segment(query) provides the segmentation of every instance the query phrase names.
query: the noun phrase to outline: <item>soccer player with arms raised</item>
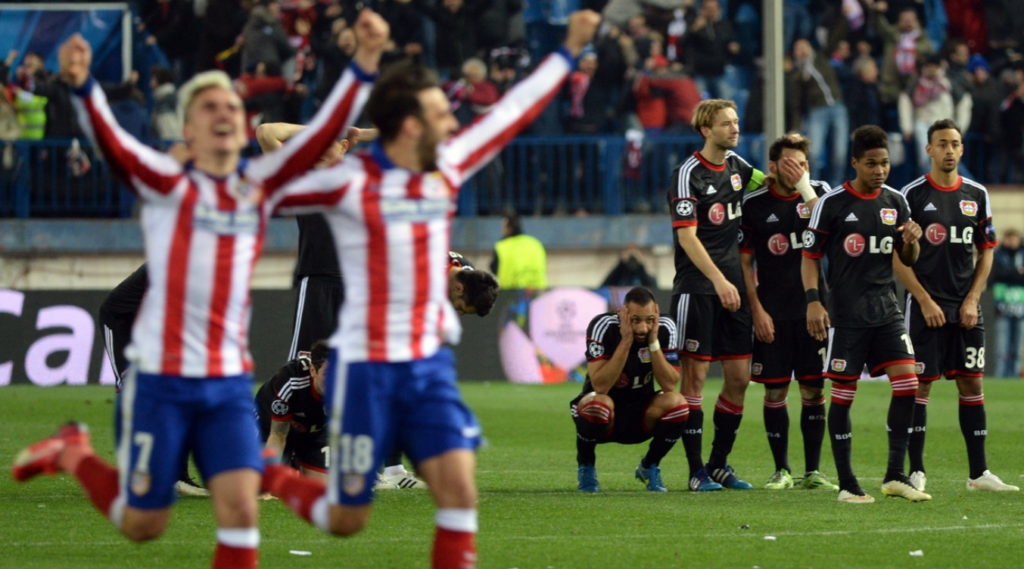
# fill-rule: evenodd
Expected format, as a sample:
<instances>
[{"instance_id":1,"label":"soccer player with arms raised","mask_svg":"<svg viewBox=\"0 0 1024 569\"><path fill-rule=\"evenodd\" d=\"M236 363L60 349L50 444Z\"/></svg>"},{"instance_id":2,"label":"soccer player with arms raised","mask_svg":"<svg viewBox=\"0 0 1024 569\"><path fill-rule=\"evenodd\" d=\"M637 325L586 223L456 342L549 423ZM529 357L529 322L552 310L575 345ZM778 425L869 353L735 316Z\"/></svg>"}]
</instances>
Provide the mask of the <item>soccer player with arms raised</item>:
<instances>
[{"instance_id":1,"label":"soccer player with arms raised","mask_svg":"<svg viewBox=\"0 0 1024 569\"><path fill-rule=\"evenodd\" d=\"M677 390L679 377L674 365L677 360L675 323L668 317L662 317L651 291L636 286L626 294L622 306L617 312L597 315L590 322L587 332L587 377L581 393L569 403L577 432L578 490L586 492L599 492L596 474L596 445L603 443L637 444L651 439L649 450L635 470L635 475L650 491L667 492L662 481L659 464L682 434L689 412L685 399Z\"/></svg>"},{"instance_id":2,"label":"soccer player with arms raised","mask_svg":"<svg viewBox=\"0 0 1024 569\"><path fill-rule=\"evenodd\" d=\"M78 34L60 48L61 76L71 85L80 122L122 183L140 197L148 274L147 291L133 329L129 358L132 362L118 400L120 420L116 468L96 457L84 425L68 423L55 435L25 449L16 458L12 474L18 481L63 471L78 479L92 503L131 541L155 540L168 524L180 460L190 449L209 488L217 527L213 569L250 569L256 567L259 540L257 496L262 468L259 444L252 427L252 359L247 349L252 271L261 251L266 225L288 182L306 172L361 111L388 35L387 23L367 9L355 24L360 43L351 67L345 71L310 127L279 151L246 162L240 155L247 144L243 105L225 74L211 71L195 76L180 92L184 134L194 161L184 167L172 157L145 146L118 126L96 81L90 77L91 48Z\"/></svg>"},{"instance_id":3,"label":"soccer player with arms raised","mask_svg":"<svg viewBox=\"0 0 1024 569\"><path fill-rule=\"evenodd\" d=\"M992 266L996 235L987 191L983 186L958 174L957 168L964 151L961 131L952 120L942 119L929 126L926 150L931 159L931 171L901 189L911 209L913 219L924 229L920 257L912 269L893 261L894 269L907 290L906 324L915 347L919 380L912 432L909 445L910 479L919 490L925 490L926 478L923 459L927 421L927 406L932 385L942 375L955 380L959 393L959 415L961 431L966 442L969 466L968 490L1018 491L1018 487L1004 483L987 469L985 442L987 431L982 381L985 362L985 342L984 323L979 304Z\"/></svg>"},{"instance_id":4,"label":"soccer player with arms raised","mask_svg":"<svg viewBox=\"0 0 1024 569\"><path fill-rule=\"evenodd\" d=\"M807 334L801 277L802 239L818 197L831 190L826 183L808 180L809 141L799 135L787 135L774 141L769 149L769 168L777 179L774 183L744 196L740 256L755 332L750 380L765 385L764 420L769 444L775 463L776 472L766 484L765 489L787 489L794 485L788 458L789 422L787 399L791 378L796 377L801 398L801 430L804 442L805 474L801 482L804 488L839 489L819 472L820 455L825 429L825 409L822 372L825 344ZM796 171L783 175L794 163ZM797 178L797 184L788 183L791 178Z\"/></svg>"},{"instance_id":5,"label":"soccer player with arms raised","mask_svg":"<svg viewBox=\"0 0 1024 569\"><path fill-rule=\"evenodd\" d=\"M895 249L902 264L909 266L917 262L921 229L912 219L904 196L884 183L890 171L888 135L880 127L868 125L853 132L852 163L857 177L819 199L804 237L802 276L806 299L808 332L818 341L828 340L824 376L832 380L832 398L828 416L828 427L839 480L839 502L870 503L875 500L860 487L851 465L852 434L850 411L864 364L872 375L888 374L893 390L887 418L889 446L888 465L881 489L884 495L902 497L912 501L931 500L931 496L916 489L903 472L918 383L914 368L914 352L895 293L892 254ZM827 256L829 264L827 312L819 291L821 258Z\"/></svg>"},{"instance_id":6,"label":"soccer player with arms raised","mask_svg":"<svg viewBox=\"0 0 1024 569\"><path fill-rule=\"evenodd\" d=\"M720 490L723 486L733 489L751 489L751 485L737 477L727 462L741 422L745 392L750 379L751 333L750 307L745 296L738 249L743 191L761 187L764 176L731 150L739 143L739 126L735 102L718 99L701 101L694 112L692 126L704 139L704 148L684 161L674 172L674 187L667 193L676 240L675 249L676 274L674 279L672 304L680 338L679 347L683 393L690 407L690 417L683 436L689 469L689 486L692 491ZM709 461L705 467L702 457L703 418L702 391L711 361L721 361L725 380L714 410L715 433Z\"/></svg>"},{"instance_id":7,"label":"soccer player with arms raised","mask_svg":"<svg viewBox=\"0 0 1024 569\"><path fill-rule=\"evenodd\" d=\"M367 111L380 136L367 152L347 156L339 165L312 173L291 185L280 209L292 213L326 211L346 281L340 328L331 339L332 355L328 361L331 455L328 484L295 475L291 468L267 464L263 487L283 500L297 515L324 531L344 537L359 532L368 524L376 470L397 443L414 462L418 474L425 479L437 506L432 567L472 569L476 564L477 496L475 481L475 450L480 442L480 426L458 392L452 355L442 342L457 342L461 331L457 315L448 297L450 224L459 187L537 117L559 91L581 50L590 42L601 18L592 11L571 14L565 48L543 60L535 71L515 86L487 113L456 134L458 124L433 72L414 66L395 66L382 76L371 93Z\"/></svg>"}]
</instances>

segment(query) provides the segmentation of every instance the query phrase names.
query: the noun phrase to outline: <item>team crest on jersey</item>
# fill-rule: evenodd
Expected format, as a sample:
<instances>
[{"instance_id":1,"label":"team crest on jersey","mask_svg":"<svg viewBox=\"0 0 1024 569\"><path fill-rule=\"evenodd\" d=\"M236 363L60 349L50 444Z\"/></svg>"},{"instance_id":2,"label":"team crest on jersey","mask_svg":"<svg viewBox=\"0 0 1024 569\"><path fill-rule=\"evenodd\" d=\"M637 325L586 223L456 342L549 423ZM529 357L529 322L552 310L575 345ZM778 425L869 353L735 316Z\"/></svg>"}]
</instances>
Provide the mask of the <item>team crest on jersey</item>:
<instances>
[{"instance_id":1,"label":"team crest on jersey","mask_svg":"<svg viewBox=\"0 0 1024 569\"><path fill-rule=\"evenodd\" d=\"M132 493L137 496L143 496L147 494L151 487L151 475L147 472L139 470L132 471L130 486Z\"/></svg>"},{"instance_id":2,"label":"team crest on jersey","mask_svg":"<svg viewBox=\"0 0 1024 569\"><path fill-rule=\"evenodd\" d=\"M730 177L730 181L734 191L738 191L742 189L742 180L740 174L734 174Z\"/></svg>"},{"instance_id":3,"label":"team crest on jersey","mask_svg":"<svg viewBox=\"0 0 1024 569\"><path fill-rule=\"evenodd\" d=\"M237 182L228 186L228 193L237 200L254 204L260 203L263 195L262 188L252 183L243 177L240 177Z\"/></svg>"},{"instance_id":4,"label":"team crest on jersey","mask_svg":"<svg viewBox=\"0 0 1024 569\"><path fill-rule=\"evenodd\" d=\"M810 249L814 246L815 242L815 238L814 233L810 230L805 230L803 234L803 245L805 249Z\"/></svg>"},{"instance_id":5,"label":"team crest on jersey","mask_svg":"<svg viewBox=\"0 0 1024 569\"><path fill-rule=\"evenodd\" d=\"M687 217L693 214L693 202L689 200L681 200L676 204L675 209L677 214L681 217Z\"/></svg>"},{"instance_id":6,"label":"team crest on jersey","mask_svg":"<svg viewBox=\"0 0 1024 569\"><path fill-rule=\"evenodd\" d=\"M799 217L803 219L808 219L811 215L811 208L804 203L798 203L796 208L798 213Z\"/></svg>"},{"instance_id":7,"label":"team crest on jersey","mask_svg":"<svg viewBox=\"0 0 1024 569\"><path fill-rule=\"evenodd\" d=\"M592 359L601 357L604 353L604 347L599 343L595 341L589 342L588 351Z\"/></svg>"},{"instance_id":8,"label":"team crest on jersey","mask_svg":"<svg viewBox=\"0 0 1024 569\"><path fill-rule=\"evenodd\" d=\"M963 214L972 217L976 216L977 210L978 209L976 201L962 200L960 203L960 208Z\"/></svg>"},{"instance_id":9,"label":"team crest on jersey","mask_svg":"<svg viewBox=\"0 0 1024 569\"><path fill-rule=\"evenodd\" d=\"M880 210L880 214L883 224L888 225L895 225L897 218L897 210L889 208L884 208Z\"/></svg>"},{"instance_id":10,"label":"team crest on jersey","mask_svg":"<svg viewBox=\"0 0 1024 569\"><path fill-rule=\"evenodd\" d=\"M288 414L289 410L289 405L285 402L281 400L276 400L271 404L272 412L276 415L284 415Z\"/></svg>"},{"instance_id":11,"label":"team crest on jersey","mask_svg":"<svg viewBox=\"0 0 1024 569\"><path fill-rule=\"evenodd\" d=\"M685 349L690 352L696 352L699 347L699 341L691 339L687 339L685 343Z\"/></svg>"},{"instance_id":12,"label":"team crest on jersey","mask_svg":"<svg viewBox=\"0 0 1024 569\"><path fill-rule=\"evenodd\" d=\"M917 362L915 365L915 373L919 375L923 374L925 370L926 365L922 362Z\"/></svg>"},{"instance_id":13,"label":"team crest on jersey","mask_svg":"<svg viewBox=\"0 0 1024 569\"><path fill-rule=\"evenodd\" d=\"M759 375L763 372L762 371L763 368L761 363L754 363L751 369L751 373L754 375Z\"/></svg>"},{"instance_id":14,"label":"team crest on jersey","mask_svg":"<svg viewBox=\"0 0 1024 569\"><path fill-rule=\"evenodd\" d=\"M358 474L345 474L342 483L342 487L345 493L350 496L355 496L361 493L365 487L365 476Z\"/></svg>"},{"instance_id":15,"label":"team crest on jersey","mask_svg":"<svg viewBox=\"0 0 1024 569\"><path fill-rule=\"evenodd\" d=\"M649 348L645 347L641 347L638 353L641 362L646 363L650 363L651 359Z\"/></svg>"},{"instance_id":16,"label":"team crest on jersey","mask_svg":"<svg viewBox=\"0 0 1024 569\"><path fill-rule=\"evenodd\" d=\"M836 359L832 359L830 366L832 370L838 372L842 372L846 370L847 364L846 360Z\"/></svg>"}]
</instances>

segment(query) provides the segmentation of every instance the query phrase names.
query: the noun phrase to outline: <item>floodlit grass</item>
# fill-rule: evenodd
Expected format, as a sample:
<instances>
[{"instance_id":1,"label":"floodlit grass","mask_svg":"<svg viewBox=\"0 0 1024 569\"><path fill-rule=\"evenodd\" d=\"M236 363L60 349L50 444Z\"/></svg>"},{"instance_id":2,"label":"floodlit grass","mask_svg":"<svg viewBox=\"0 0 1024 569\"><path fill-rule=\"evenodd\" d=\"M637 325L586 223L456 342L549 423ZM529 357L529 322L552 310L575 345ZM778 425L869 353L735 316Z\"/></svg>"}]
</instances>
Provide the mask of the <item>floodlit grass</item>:
<instances>
[{"instance_id":1,"label":"floodlit grass","mask_svg":"<svg viewBox=\"0 0 1024 569\"><path fill-rule=\"evenodd\" d=\"M574 433L567 406L579 385L519 386L497 383L464 384L464 395L481 419L489 445L479 455L480 516L479 567L499 569L758 567L764 568L845 567L1020 567L1024 534L1024 495L966 492L967 460L958 424L955 386L945 381L932 390L926 463L933 502L915 504L882 498L879 488L886 458L884 420L890 391L886 384L864 383L853 407L855 468L865 489L880 501L872 505L837 504L833 493L803 490L694 493L685 491L685 462L680 444L661 464L669 494L647 493L632 473L647 446L602 445L598 450L599 496L576 493ZM208 568L215 528L207 499L188 498L178 501L167 533L155 542L137 546L124 539L93 509L70 476L40 478L20 486L3 474L0 479L0 568ZM426 491L380 492L369 529L348 540L329 537L299 521L277 501L261 502L261 568L428 568L434 509ZM72 418L90 423L98 453L112 458L112 390L100 387L53 388L7 387L0 390L0 461L7 464L21 447L52 432L57 424ZM1024 382L990 380L986 386L990 467L1008 483L1024 484L1024 420ZM740 476L759 487L774 471L761 419L761 386L752 386L732 463ZM790 457L794 469L803 469L798 406L793 406ZM834 479L834 468L826 441L822 469ZM711 381L705 393L712 402L721 384ZM310 556L293 556L291 550L312 552ZM704 423L710 439L711 412ZM918 549L924 557L910 557Z\"/></svg>"}]
</instances>

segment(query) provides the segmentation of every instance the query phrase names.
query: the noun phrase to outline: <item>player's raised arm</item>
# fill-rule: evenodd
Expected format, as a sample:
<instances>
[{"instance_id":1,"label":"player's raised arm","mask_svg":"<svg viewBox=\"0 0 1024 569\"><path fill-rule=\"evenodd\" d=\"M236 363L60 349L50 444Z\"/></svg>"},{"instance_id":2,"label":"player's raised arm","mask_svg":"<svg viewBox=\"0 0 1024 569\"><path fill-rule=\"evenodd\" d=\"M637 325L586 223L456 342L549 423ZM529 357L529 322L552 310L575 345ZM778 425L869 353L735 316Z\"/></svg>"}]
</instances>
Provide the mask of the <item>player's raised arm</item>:
<instances>
[{"instance_id":1,"label":"player's raised arm","mask_svg":"<svg viewBox=\"0 0 1024 569\"><path fill-rule=\"evenodd\" d=\"M660 308L655 301L654 306L654 319L647 337L655 339L648 346L654 378L663 392L680 392L679 386L680 374L677 368L678 362L678 355L676 343L677 334L674 321L670 318L662 318L660 314Z\"/></svg>"},{"instance_id":2,"label":"player's raised arm","mask_svg":"<svg viewBox=\"0 0 1024 569\"><path fill-rule=\"evenodd\" d=\"M62 79L71 86L74 96L72 102L82 128L107 161L113 174L130 189L145 199L170 193L181 178L183 171L179 163L171 157L144 145L120 127L111 113L105 94L99 85L90 75L92 53L90 45L78 34L74 34L59 49L60 74Z\"/></svg>"},{"instance_id":3,"label":"player's raised arm","mask_svg":"<svg viewBox=\"0 0 1024 569\"><path fill-rule=\"evenodd\" d=\"M311 169L345 129L357 120L367 100L379 66L379 62L389 35L389 26L382 17L368 9L364 8L354 26L359 44L352 62L342 75L308 127L293 133L288 142L275 151L264 155L252 161L246 171L247 177L260 182L268 195L272 195L287 183Z\"/></svg>"},{"instance_id":4,"label":"player's raised arm","mask_svg":"<svg viewBox=\"0 0 1024 569\"><path fill-rule=\"evenodd\" d=\"M591 40L600 22L600 16L593 11L585 10L570 14L567 37L563 49L546 57L533 72L517 84L496 103L492 110L463 130L441 147L439 165L441 170L456 186L460 185L489 161L517 135L530 125L558 92L575 65L575 59Z\"/></svg>"},{"instance_id":5,"label":"player's raised arm","mask_svg":"<svg viewBox=\"0 0 1024 569\"><path fill-rule=\"evenodd\" d=\"M618 309L619 341L610 354L606 351L613 347L604 343L606 338L611 336L606 332L598 337L588 337L589 354L587 367L590 380L595 392L599 394L607 394L619 379L626 364L633 341L633 331L629 319L629 314L626 306ZM594 344L599 345L601 350L594 350ZM593 332L587 336L598 335Z\"/></svg>"}]
</instances>

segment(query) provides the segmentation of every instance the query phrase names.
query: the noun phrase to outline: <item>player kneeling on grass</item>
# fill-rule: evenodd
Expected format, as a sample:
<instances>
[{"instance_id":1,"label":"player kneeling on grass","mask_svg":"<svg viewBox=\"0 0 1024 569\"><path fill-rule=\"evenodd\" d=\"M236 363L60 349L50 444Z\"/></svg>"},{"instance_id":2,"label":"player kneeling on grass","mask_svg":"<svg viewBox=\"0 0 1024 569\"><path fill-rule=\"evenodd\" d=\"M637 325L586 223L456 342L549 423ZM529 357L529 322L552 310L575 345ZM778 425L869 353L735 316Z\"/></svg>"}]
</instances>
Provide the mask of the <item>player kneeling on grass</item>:
<instances>
[{"instance_id":1,"label":"player kneeling on grass","mask_svg":"<svg viewBox=\"0 0 1024 569\"><path fill-rule=\"evenodd\" d=\"M681 436L690 413L684 397L677 391L678 372L673 366L677 360L675 323L668 317L660 317L658 304L649 290L637 286L626 294L623 307L616 312L598 315L590 322L587 332L587 376L582 392L570 405L577 432L578 490L588 492L599 492L595 466L597 444L605 443L637 444L651 439L648 452L636 469L635 476L652 491L667 492L660 475L659 463ZM662 389L656 392L654 382Z\"/></svg>"},{"instance_id":2,"label":"player kneeling on grass","mask_svg":"<svg viewBox=\"0 0 1024 569\"><path fill-rule=\"evenodd\" d=\"M282 463L295 467L304 475L326 481L329 445L326 434L326 421L323 396L327 361L330 349L326 341L320 340L314 343L309 353L301 352L297 358L288 362L272 379L263 384L255 397L255 411L261 438L265 449L272 449L283 457Z\"/></svg>"}]
</instances>

